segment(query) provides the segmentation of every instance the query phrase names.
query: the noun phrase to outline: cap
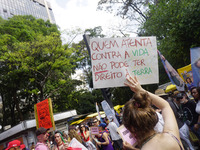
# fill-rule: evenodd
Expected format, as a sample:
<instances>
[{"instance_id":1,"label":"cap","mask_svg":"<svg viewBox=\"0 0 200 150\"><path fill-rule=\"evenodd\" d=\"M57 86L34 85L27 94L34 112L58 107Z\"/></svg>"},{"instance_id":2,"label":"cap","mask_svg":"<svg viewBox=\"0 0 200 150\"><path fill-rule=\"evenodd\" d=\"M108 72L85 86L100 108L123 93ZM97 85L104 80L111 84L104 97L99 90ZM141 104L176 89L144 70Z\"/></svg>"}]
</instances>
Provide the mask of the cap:
<instances>
[{"instance_id":1,"label":"cap","mask_svg":"<svg viewBox=\"0 0 200 150\"><path fill-rule=\"evenodd\" d=\"M36 136L40 136L38 135L42 134L46 133L49 129L43 128L45 127L41 127L37 129L36 132Z\"/></svg>"},{"instance_id":2,"label":"cap","mask_svg":"<svg viewBox=\"0 0 200 150\"><path fill-rule=\"evenodd\" d=\"M183 99L184 94L183 93L179 93L176 95L176 99L179 100Z\"/></svg>"},{"instance_id":3,"label":"cap","mask_svg":"<svg viewBox=\"0 0 200 150\"><path fill-rule=\"evenodd\" d=\"M23 145L20 145L21 150L22 149L26 148L25 144L21 144Z\"/></svg>"},{"instance_id":4,"label":"cap","mask_svg":"<svg viewBox=\"0 0 200 150\"><path fill-rule=\"evenodd\" d=\"M99 127L101 127L105 128L106 126L106 124L105 123L101 123L100 122Z\"/></svg>"},{"instance_id":5,"label":"cap","mask_svg":"<svg viewBox=\"0 0 200 150\"><path fill-rule=\"evenodd\" d=\"M19 140L14 140L10 142L9 141L7 149L9 149L13 147L19 147L21 143Z\"/></svg>"},{"instance_id":6,"label":"cap","mask_svg":"<svg viewBox=\"0 0 200 150\"><path fill-rule=\"evenodd\" d=\"M155 95L160 96L166 96L167 95L164 91L163 89L158 89L155 91Z\"/></svg>"}]
</instances>

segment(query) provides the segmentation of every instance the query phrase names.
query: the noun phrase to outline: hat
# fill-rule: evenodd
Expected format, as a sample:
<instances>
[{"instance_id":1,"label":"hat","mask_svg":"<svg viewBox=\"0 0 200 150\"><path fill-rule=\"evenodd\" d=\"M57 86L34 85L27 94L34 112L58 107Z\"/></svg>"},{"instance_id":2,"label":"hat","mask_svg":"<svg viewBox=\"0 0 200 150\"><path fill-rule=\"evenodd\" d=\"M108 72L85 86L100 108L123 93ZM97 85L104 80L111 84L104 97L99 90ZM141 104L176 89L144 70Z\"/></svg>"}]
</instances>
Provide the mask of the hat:
<instances>
[{"instance_id":1,"label":"hat","mask_svg":"<svg viewBox=\"0 0 200 150\"><path fill-rule=\"evenodd\" d=\"M166 96L167 95L164 91L163 89L158 89L155 91L155 95L160 96Z\"/></svg>"},{"instance_id":2,"label":"hat","mask_svg":"<svg viewBox=\"0 0 200 150\"><path fill-rule=\"evenodd\" d=\"M179 93L176 95L176 99L179 100L183 99L184 94L183 93Z\"/></svg>"},{"instance_id":3,"label":"hat","mask_svg":"<svg viewBox=\"0 0 200 150\"><path fill-rule=\"evenodd\" d=\"M106 124L105 123L101 123L100 122L99 127L101 127L105 128L106 126Z\"/></svg>"},{"instance_id":4,"label":"hat","mask_svg":"<svg viewBox=\"0 0 200 150\"><path fill-rule=\"evenodd\" d=\"M20 145L21 150L22 149L26 148L25 144L21 144L23 145Z\"/></svg>"},{"instance_id":5,"label":"hat","mask_svg":"<svg viewBox=\"0 0 200 150\"><path fill-rule=\"evenodd\" d=\"M21 143L19 140L14 140L8 143L8 145L7 150L13 147L19 147Z\"/></svg>"},{"instance_id":6,"label":"hat","mask_svg":"<svg viewBox=\"0 0 200 150\"><path fill-rule=\"evenodd\" d=\"M46 133L49 129L43 128L45 127L41 127L37 129L36 132L36 136L40 136L38 135L42 134Z\"/></svg>"}]
</instances>

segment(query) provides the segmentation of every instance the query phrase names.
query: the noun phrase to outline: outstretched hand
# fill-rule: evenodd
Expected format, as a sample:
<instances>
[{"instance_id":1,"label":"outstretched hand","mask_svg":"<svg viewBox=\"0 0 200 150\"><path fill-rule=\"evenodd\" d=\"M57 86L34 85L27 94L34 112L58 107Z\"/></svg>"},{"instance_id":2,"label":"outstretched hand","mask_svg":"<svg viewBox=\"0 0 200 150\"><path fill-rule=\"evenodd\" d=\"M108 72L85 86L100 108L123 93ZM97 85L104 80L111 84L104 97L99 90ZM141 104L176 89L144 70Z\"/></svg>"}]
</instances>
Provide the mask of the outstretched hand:
<instances>
[{"instance_id":1,"label":"outstretched hand","mask_svg":"<svg viewBox=\"0 0 200 150\"><path fill-rule=\"evenodd\" d=\"M136 75L134 78L130 77L131 78L126 78L126 82L124 84L130 87L131 90L136 93L141 91L145 91L141 86L137 79Z\"/></svg>"}]
</instances>

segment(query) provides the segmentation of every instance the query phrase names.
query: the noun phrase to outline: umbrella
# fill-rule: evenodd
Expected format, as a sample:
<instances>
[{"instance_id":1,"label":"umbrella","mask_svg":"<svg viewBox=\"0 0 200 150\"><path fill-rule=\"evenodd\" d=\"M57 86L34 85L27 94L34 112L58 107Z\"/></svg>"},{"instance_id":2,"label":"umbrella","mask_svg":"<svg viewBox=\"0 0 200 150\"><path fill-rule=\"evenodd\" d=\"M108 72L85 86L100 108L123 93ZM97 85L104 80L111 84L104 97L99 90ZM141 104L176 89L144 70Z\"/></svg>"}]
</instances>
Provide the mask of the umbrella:
<instances>
[{"instance_id":1,"label":"umbrella","mask_svg":"<svg viewBox=\"0 0 200 150\"><path fill-rule=\"evenodd\" d=\"M84 121L84 119L80 119L80 120L75 121L70 124L70 125L79 124Z\"/></svg>"},{"instance_id":2,"label":"umbrella","mask_svg":"<svg viewBox=\"0 0 200 150\"><path fill-rule=\"evenodd\" d=\"M98 113L95 113L91 114L85 117L87 118L83 119L86 120L90 118L92 118L98 116ZM100 111L101 116L103 114L105 114L104 111Z\"/></svg>"},{"instance_id":3,"label":"umbrella","mask_svg":"<svg viewBox=\"0 0 200 150\"><path fill-rule=\"evenodd\" d=\"M115 108L114 109L119 113L120 113L119 109L125 106L123 105L117 105L113 107Z\"/></svg>"},{"instance_id":4,"label":"umbrella","mask_svg":"<svg viewBox=\"0 0 200 150\"><path fill-rule=\"evenodd\" d=\"M176 85L171 84L167 86L165 90L166 93L168 93L168 92L176 90Z\"/></svg>"}]
</instances>

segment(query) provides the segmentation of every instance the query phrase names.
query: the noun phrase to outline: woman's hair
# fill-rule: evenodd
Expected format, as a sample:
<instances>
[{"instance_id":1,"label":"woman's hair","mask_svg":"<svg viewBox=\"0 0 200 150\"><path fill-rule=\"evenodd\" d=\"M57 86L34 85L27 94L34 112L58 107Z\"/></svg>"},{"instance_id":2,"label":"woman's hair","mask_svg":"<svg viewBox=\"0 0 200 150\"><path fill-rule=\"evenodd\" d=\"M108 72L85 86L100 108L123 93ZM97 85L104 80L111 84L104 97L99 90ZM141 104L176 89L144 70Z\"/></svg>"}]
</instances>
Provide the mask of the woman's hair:
<instances>
[{"instance_id":1,"label":"woman's hair","mask_svg":"<svg viewBox=\"0 0 200 150\"><path fill-rule=\"evenodd\" d=\"M81 143L82 143L82 139L81 138L78 134L75 129L70 129L68 135L72 141L73 138L75 138Z\"/></svg>"},{"instance_id":2,"label":"woman's hair","mask_svg":"<svg viewBox=\"0 0 200 150\"><path fill-rule=\"evenodd\" d=\"M149 132L153 130L158 121L158 119L157 115L155 111L151 106L150 108L151 102L151 100L147 92L141 92L134 94L134 96L125 104L123 114L123 123L126 128L134 135L140 145L143 140L145 140L142 138L146 136L143 136L149 133Z\"/></svg>"},{"instance_id":3,"label":"woman's hair","mask_svg":"<svg viewBox=\"0 0 200 150\"><path fill-rule=\"evenodd\" d=\"M86 128L84 124L79 124L79 129L82 134L83 132L81 128L82 126L85 127L85 131L86 129Z\"/></svg>"}]
</instances>

